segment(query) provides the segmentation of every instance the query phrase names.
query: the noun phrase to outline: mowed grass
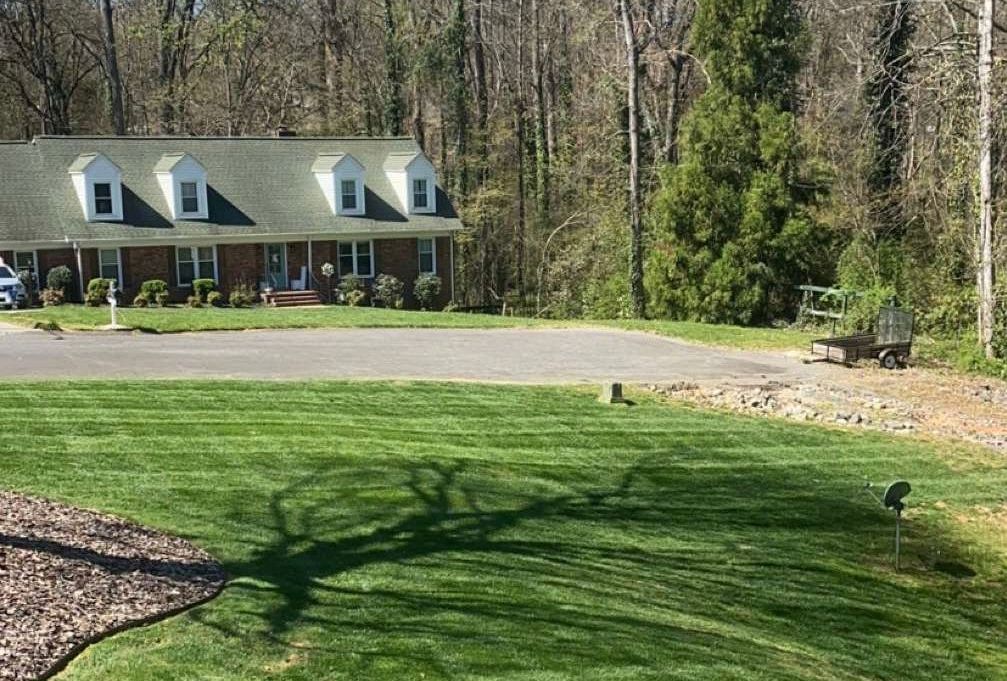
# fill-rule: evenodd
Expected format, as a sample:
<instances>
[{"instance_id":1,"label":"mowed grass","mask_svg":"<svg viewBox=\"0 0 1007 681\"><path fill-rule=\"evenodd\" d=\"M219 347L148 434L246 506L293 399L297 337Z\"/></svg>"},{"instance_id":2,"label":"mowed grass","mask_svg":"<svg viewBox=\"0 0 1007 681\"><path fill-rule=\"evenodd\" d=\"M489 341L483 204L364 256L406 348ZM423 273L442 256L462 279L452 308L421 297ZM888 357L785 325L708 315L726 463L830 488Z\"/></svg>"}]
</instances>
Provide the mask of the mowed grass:
<instances>
[{"instance_id":1,"label":"mowed grass","mask_svg":"<svg viewBox=\"0 0 1007 681\"><path fill-rule=\"evenodd\" d=\"M667 320L604 320L562 321L480 314L411 311L341 306L311 308L253 308L249 309L211 308L121 308L118 313L119 323L150 332L169 333L204 331L297 328L443 328L456 329L603 327L650 332L702 344L749 349L808 349L811 340L823 334L787 329L742 327ZM22 325L51 324L67 330L95 330L109 323L111 314L107 307L93 308L76 305L30 310L3 316L0 320Z\"/></svg>"},{"instance_id":2,"label":"mowed grass","mask_svg":"<svg viewBox=\"0 0 1007 681\"><path fill-rule=\"evenodd\" d=\"M155 382L2 384L8 409L0 436L0 479L5 486L107 511L187 537L220 557L233 580L219 599L168 621L118 635L84 652L60 678L133 680L506 679L522 681L660 679L962 679L1007 679L1007 617L1003 519L1007 463L976 452L665 405L641 395L634 407L601 406L592 391L451 384ZM905 531L905 571L897 575L890 567L893 520L862 489L864 479L880 482L903 476L914 484Z\"/></svg>"}]
</instances>

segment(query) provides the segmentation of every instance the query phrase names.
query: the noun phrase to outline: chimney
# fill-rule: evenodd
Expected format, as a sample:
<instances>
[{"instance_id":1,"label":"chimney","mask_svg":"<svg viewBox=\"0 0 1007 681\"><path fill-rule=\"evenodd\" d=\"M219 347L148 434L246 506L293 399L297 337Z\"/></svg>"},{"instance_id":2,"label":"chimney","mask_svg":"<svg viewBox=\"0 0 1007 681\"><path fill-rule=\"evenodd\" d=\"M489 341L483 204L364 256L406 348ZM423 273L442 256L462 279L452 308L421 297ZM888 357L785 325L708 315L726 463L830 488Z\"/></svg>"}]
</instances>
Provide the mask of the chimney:
<instances>
[{"instance_id":1,"label":"chimney","mask_svg":"<svg viewBox=\"0 0 1007 681\"><path fill-rule=\"evenodd\" d=\"M290 137L296 137L297 135L296 131L289 128L285 125L281 125L276 127L275 132L275 137L279 138Z\"/></svg>"}]
</instances>

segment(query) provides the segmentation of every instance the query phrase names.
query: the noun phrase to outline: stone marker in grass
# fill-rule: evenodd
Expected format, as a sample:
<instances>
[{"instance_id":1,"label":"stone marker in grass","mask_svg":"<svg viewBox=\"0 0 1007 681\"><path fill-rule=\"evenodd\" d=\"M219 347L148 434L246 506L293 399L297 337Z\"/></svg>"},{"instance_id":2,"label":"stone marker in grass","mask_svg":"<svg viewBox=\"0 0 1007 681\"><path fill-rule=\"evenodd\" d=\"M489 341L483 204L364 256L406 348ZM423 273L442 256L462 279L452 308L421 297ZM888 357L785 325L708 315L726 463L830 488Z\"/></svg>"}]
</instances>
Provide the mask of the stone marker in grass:
<instances>
[{"instance_id":1,"label":"stone marker in grass","mask_svg":"<svg viewBox=\"0 0 1007 681\"><path fill-rule=\"evenodd\" d=\"M618 382L607 382L602 385L601 393L599 397L599 401L606 404L623 404L626 402L623 396L622 384Z\"/></svg>"}]
</instances>

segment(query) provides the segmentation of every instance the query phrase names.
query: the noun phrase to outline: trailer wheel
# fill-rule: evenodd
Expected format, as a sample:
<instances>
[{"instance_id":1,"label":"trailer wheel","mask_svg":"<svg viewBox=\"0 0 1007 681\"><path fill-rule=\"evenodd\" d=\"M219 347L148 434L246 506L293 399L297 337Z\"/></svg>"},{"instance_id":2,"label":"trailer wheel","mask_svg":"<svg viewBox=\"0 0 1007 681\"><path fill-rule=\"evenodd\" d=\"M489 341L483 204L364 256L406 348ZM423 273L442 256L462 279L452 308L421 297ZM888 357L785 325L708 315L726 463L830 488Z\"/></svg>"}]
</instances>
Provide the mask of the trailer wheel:
<instances>
[{"instance_id":1,"label":"trailer wheel","mask_svg":"<svg viewBox=\"0 0 1007 681\"><path fill-rule=\"evenodd\" d=\"M882 367L889 370L893 370L897 368L899 364L898 358L895 352L891 351L887 351L880 356L880 363Z\"/></svg>"}]
</instances>

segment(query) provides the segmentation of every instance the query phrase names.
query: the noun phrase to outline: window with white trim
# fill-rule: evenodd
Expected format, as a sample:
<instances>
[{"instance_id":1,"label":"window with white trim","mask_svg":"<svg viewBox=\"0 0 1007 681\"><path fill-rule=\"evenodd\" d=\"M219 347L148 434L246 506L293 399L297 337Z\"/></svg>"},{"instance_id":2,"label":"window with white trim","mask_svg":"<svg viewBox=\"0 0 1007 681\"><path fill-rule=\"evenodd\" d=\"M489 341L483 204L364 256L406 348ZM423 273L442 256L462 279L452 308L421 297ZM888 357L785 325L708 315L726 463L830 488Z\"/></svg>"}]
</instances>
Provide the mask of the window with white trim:
<instances>
[{"instance_id":1,"label":"window with white trim","mask_svg":"<svg viewBox=\"0 0 1007 681\"><path fill-rule=\"evenodd\" d=\"M98 251L99 259L99 268L101 278L115 281L120 288L122 284L120 251L117 247L113 249L101 249Z\"/></svg>"},{"instance_id":2,"label":"window with white trim","mask_svg":"<svg viewBox=\"0 0 1007 681\"><path fill-rule=\"evenodd\" d=\"M338 246L340 275L354 274L359 277L372 277L374 272L373 265L373 241L341 241Z\"/></svg>"},{"instance_id":3,"label":"window with white trim","mask_svg":"<svg viewBox=\"0 0 1007 681\"><path fill-rule=\"evenodd\" d=\"M183 214L194 214L200 212L199 201L198 182L180 182L181 210Z\"/></svg>"},{"instance_id":4,"label":"window with white trim","mask_svg":"<svg viewBox=\"0 0 1007 681\"><path fill-rule=\"evenodd\" d=\"M341 181L341 209L344 211L353 211L357 210L357 181L354 179L345 179Z\"/></svg>"},{"instance_id":5,"label":"window with white trim","mask_svg":"<svg viewBox=\"0 0 1007 681\"><path fill-rule=\"evenodd\" d=\"M96 216L111 216L115 213L114 208L111 183L105 182L97 182L93 184L94 212Z\"/></svg>"},{"instance_id":6,"label":"window with white trim","mask_svg":"<svg viewBox=\"0 0 1007 681\"><path fill-rule=\"evenodd\" d=\"M179 246L176 251L177 279L179 287L190 287L195 279L216 279L216 248L212 246Z\"/></svg>"},{"instance_id":7,"label":"window with white trim","mask_svg":"<svg viewBox=\"0 0 1007 681\"><path fill-rule=\"evenodd\" d=\"M418 247L419 269L420 274L436 274L436 252L435 239L431 238L418 238Z\"/></svg>"},{"instance_id":8,"label":"window with white trim","mask_svg":"<svg viewBox=\"0 0 1007 681\"><path fill-rule=\"evenodd\" d=\"M418 178L413 180L413 205L414 209L425 209L429 207L428 192L428 180L425 178Z\"/></svg>"}]
</instances>

